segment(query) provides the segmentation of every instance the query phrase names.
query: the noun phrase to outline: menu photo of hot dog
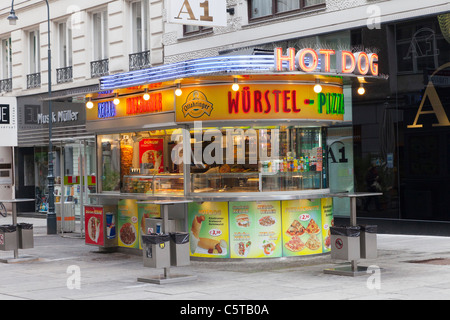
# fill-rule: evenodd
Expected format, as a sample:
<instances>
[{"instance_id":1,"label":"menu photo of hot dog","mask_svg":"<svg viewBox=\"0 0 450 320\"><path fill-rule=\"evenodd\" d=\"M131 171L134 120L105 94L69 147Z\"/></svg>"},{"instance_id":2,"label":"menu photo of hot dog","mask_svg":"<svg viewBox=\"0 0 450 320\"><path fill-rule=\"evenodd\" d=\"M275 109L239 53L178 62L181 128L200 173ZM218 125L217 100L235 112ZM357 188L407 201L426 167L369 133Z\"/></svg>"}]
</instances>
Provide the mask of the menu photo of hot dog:
<instances>
[{"instance_id":1,"label":"menu photo of hot dog","mask_svg":"<svg viewBox=\"0 0 450 320\"><path fill-rule=\"evenodd\" d=\"M197 203L189 204L190 250L191 256L206 257L216 257L220 258L225 257L229 257L228 242L228 211L227 203Z\"/></svg>"}]
</instances>

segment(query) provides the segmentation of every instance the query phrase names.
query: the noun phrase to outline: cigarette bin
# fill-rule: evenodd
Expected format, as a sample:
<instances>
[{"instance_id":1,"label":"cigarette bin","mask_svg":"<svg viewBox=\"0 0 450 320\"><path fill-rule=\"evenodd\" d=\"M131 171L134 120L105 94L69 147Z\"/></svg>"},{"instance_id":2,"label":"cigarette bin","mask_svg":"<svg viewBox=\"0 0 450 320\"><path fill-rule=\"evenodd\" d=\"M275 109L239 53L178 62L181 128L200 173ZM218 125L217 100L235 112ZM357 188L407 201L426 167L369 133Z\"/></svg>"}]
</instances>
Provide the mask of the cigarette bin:
<instances>
[{"instance_id":1,"label":"cigarette bin","mask_svg":"<svg viewBox=\"0 0 450 320\"><path fill-rule=\"evenodd\" d=\"M171 242L170 245L170 254L171 266L184 266L190 264L189 243L189 234L187 233L173 232L175 233L169 233Z\"/></svg>"},{"instance_id":2,"label":"cigarette bin","mask_svg":"<svg viewBox=\"0 0 450 320\"><path fill-rule=\"evenodd\" d=\"M19 237L18 236L18 241L19 249L26 249L33 248L34 246L33 230L33 226L32 224L24 223L21 223L17 224L17 230Z\"/></svg>"},{"instance_id":3,"label":"cigarette bin","mask_svg":"<svg viewBox=\"0 0 450 320\"><path fill-rule=\"evenodd\" d=\"M377 258L377 225L360 225L361 234L360 239L360 250L361 250L360 254L362 259L373 259Z\"/></svg>"},{"instance_id":4,"label":"cigarette bin","mask_svg":"<svg viewBox=\"0 0 450 320\"><path fill-rule=\"evenodd\" d=\"M353 260L360 260L360 226L340 226L338 227L330 227L331 235L331 259L346 260L348 261Z\"/></svg>"},{"instance_id":5,"label":"cigarette bin","mask_svg":"<svg viewBox=\"0 0 450 320\"><path fill-rule=\"evenodd\" d=\"M170 238L168 234L150 234L146 235L142 235L143 253L143 257L144 267L159 268L163 268L170 267Z\"/></svg>"},{"instance_id":6,"label":"cigarette bin","mask_svg":"<svg viewBox=\"0 0 450 320\"><path fill-rule=\"evenodd\" d=\"M17 227L12 225L1 225L0 228L0 250L4 251L8 251L15 250L18 248L17 237Z\"/></svg>"}]
</instances>

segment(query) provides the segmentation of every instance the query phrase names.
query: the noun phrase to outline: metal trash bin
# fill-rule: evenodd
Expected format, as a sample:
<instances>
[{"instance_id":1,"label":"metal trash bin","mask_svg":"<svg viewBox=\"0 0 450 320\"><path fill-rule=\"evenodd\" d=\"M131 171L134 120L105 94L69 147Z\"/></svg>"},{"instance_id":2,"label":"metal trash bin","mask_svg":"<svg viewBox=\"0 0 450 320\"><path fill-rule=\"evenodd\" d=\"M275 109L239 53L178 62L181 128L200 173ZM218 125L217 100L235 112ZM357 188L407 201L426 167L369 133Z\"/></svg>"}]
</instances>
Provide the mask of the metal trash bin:
<instances>
[{"instance_id":1,"label":"metal trash bin","mask_svg":"<svg viewBox=\"0 0 450 320\"><path fill-rule=\"evenodd\" d=\"M18 236L18 241L19 249L29 249L34 247L33 226L33 224L24 223L21 223L17 224L17 230L19 237Z\"/></svg>"},{"instance_id":2,"label":"metal trash bin","mask_svg":"<svg viewBox=\"0 0 450 320\"><path fill-rule=\"evenodd\" d=\"M184 266L190 264L189 241L189 233L173 232L174 233L169 233L170 237L170 256L171 266Z\"/></svg>"},{"instance_id":3,"label":"metal trash bin","mask_svg":"<svg viewBox=\"0 0 450 320\"><path fill-rule=\"evenodd\" d=\"M361 234L360 237L360 251L361 259L373 259L377 258L377 225L360 225Z\"/></svg>"},{"instance_id":4,"label":"metal trash bin","mask_svg":"<svg viewBox=\"0 0 450 320\"><path fill-rule=\"evenodd\" d=\"M1 225L0 228L0 250L4 251L8 251L15 250L18 248L17 239L17 227L13 225Z\"/></svg>"},{"instance_id":5,"label":"metal trash bin","mask_svg":"<svg viewBox=\"0 0 450 320\"><path fill-rule=\"evenodd\" d=\"M360 260L360 226L336 226L330 228L331 238L331 259L344 260L350 261L353 260Z\"/></svg>"},{"instance_id":6,"label":"metal trash bin","mask_svg":"<svg viewBox=\"0 0 450 320\"><path fill-rule=\"evenodd\" d=\"M170 238L168 234L150 234L146 235L142 235L143 255L143 259L144 267L159 268L163 268L170 267Z\"/></svg>"}]
</instances>

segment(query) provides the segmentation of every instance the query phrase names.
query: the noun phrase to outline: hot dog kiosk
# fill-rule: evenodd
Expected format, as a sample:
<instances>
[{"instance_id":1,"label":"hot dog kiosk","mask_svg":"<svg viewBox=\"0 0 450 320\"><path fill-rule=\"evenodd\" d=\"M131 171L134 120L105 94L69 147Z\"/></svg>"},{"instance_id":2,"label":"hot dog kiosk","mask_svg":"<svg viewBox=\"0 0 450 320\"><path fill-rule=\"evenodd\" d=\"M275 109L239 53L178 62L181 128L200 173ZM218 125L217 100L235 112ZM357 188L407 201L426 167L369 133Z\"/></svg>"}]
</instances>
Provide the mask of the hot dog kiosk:
<instances>
[{"instance_id":1,"label":"hot dog kiosk","mask_svg":"<svg viewBox=\"0 0 450 320\"><path fill-rule=\"evenodd\" d=\"M190 257L209 258L265 258L320 254L330 251L330 228L333 224L333 200L330 192L327 156L327 127L344 122L346 110L343 85L351 80L361 83L378 77L378 55L363 52L355 53L344 51L303 49L297 53L290 48L284 56L282 49L276 48L273 55L259 56L221 56L193 60L103 77L100 82L102 91L87 97L87 127L97 135L98 193L90 195L99 215L98 222L86 221L86 230L92 226L107 221L101 217L115 207L114 226L117 237L112 246L137 250L142 249L140 234L147 232L144 219L161 217L160 206L149 203L153 200L190 200L186 203L172 206L169 215L172 230L190 232ZM88 245L100 245L97 232L93 231L94 239L87 240Z\"/></svg>"}]
</instances>

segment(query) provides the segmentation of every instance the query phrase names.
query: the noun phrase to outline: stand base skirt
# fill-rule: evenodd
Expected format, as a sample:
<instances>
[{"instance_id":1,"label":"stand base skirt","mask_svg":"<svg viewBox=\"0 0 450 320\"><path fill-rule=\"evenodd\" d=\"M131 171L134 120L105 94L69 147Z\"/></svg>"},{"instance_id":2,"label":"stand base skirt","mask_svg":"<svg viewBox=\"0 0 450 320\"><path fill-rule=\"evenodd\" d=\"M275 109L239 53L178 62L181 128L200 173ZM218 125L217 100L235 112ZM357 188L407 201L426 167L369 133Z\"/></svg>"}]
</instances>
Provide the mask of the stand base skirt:
<instances>
[{"instance_id":1,"label":"stand base skirt","mask_svg":"<svg viewBox=\"0 0 450 320\"><path fill-rule=\"evenodd\" d=\"M369 274L367 272L368 268L363 266L358 266L355 268L350 265L346 266L339 267L333 268L329 268L322 271L326 274L329 274L347 276L352 276L352 277L365 275Z\"/></svg>"},{"instance_id":2,"label":"stand base skirt","mask_svg":"<svg viewBox=\"0 0 450 320\"><path fill-rule=\"evenodd\" d=\"M141 282L157 284L165 284L181 282L189 281L198 279L197 278L197 276L185 275L172 275L171 273L170 277L164 277L164 275L157 276L148 278L138 278L137 281Z\"/></svg>"},{"instance_id":3,"label":"stand base skirt","mask_svg":"<svg viewBox=\"0 0 450 320\"><path fill-rule=\"evenodd\" d=\"M8 258L4 258L0 259L0 263L16 263L29 262L38 261L39 259L40 258L33 256L29 256L25 255L18 258L12 258L14 257Z\"/></svg>"}]
</instances>

